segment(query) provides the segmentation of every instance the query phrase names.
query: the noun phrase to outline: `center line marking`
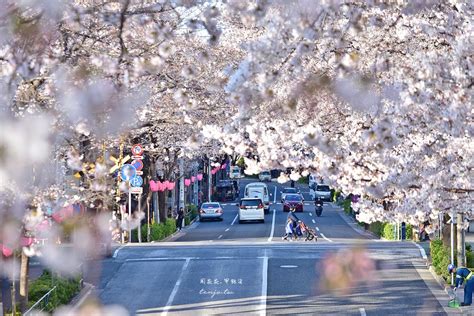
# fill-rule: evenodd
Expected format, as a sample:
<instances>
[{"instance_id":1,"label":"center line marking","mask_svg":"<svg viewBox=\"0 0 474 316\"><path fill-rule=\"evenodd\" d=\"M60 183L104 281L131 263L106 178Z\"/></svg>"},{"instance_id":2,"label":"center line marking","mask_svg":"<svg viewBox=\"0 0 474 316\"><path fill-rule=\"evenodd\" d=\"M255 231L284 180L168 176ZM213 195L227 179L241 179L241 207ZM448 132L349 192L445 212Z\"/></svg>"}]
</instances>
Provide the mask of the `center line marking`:
<instances>
[{"instance_id":1,"label":"center line marking","mask_svg":"<svg viewBox=\"0 0 474 316\"><path fill-rule=\"evenodd\" d=\"M319 231L320 230L319 227L316 227L316 230Z\"/></svg>"},{"instance_id":2,"label":"center line marking","mask_svg":"<svg viewBox=\"0 0 474 316\"><path fill-rule=\"evenodd\" d=\"M276 203L277 192L277 188L275 185L274 195L274 199L273 203Z\"/></svg>"},{"instance_id":3,"label":"center line marking","mask_svg":"<svg viewBox=\"0 0 474 316\"><path fill-rule=\"evenodd\" d=\"M312 216L312 213L310 211L309 215Z\"/></svg>"},{"instance_id":4,"label":"center line marking","mask_svg":"<svg viewBox=\"0 0 474 316\"><path fill-rule=\"evenodd\" d=\"M234 225L234 224L238 217L238 214L237 214L231 224L231 226Z\"/></svg>"},{"instance_id":5,"label":"center line marking","mask_svg":"<svg viewBox=\"0 0 474 316\"><path fill-rule=\"evenodd\" d=\"M230 230L230 228L228 228L224 231L226 232Z\"/></svg>"},{"instance_id":6,"label":"center line marking","mask_svg":"<svg viewBox=\"0 0 474 316\"><path fill-rule=\"evenodd\" d=\"M324 238L322 239L325 239L326 241L333 242L332 240L328 238L322 233L319 234Z\"/></svg>"},{"instance_id":7,"label":"center line marking","mask_svg":"<svg viewBox=\"0 0 474 316\"><path fill-rule=\"evenodd\" d=\"M276 213L274 208L273 210L272 226L271 228L270 237L268 238L268 242L271 242L274 234L275 220L275 215Z\"/></svg>"},{"instance_id":8,"label":"center line marking","mask_svg":"<svg viewBox=\"0 0 474 316\"><path fill-rule=\"evenodd\" d=\"M364 308L359 308L360 314L362 316L366 316L366 313Z\"/></svg>"},{"instance_id":9,"label":"center line marking","mask_svg":"<svg viewBox=\"0 0 474 316\"><path fill-rule=\"evenodd\" d=\"M315 224L316 223L314 219L312 219L313 224Z\"/></svg>"},{"instance_id":10,"label":"center line marking","mask_svg":"<svg viewBox=\"0 0 474 316\"><path fill-rule=\"evenodd\" d=\"M167 315L175 296L176 296L178 290L183 278L184 273L188 266L190 261L190 258L187 258L181 270L181 272L178 279L166 304L166 306L161 314L162 316L166 316Z\"/></svg>"},{"instance_id":11,"label":"center line marking","mask_svg":"<svg viewBox=\"0 0 474 316\"><path fill-rule=\"evenodd\" d=\"M219 234L218 239L221 239L223 236L224 235L220 235Z\"/></svg>"}]
</instances>

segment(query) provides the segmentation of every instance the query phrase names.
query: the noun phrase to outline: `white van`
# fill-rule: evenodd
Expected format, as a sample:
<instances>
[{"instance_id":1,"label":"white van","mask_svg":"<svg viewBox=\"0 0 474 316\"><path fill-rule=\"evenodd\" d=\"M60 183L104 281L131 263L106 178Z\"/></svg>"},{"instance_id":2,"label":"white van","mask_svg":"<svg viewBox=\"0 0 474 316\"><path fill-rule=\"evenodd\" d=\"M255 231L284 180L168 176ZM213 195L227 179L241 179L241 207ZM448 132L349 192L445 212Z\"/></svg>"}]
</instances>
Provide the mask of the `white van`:
<instances>
[{"instance_id":1,"label":"white van","mask_svg":"<svg viewBox=\"0 0 474 316\"><path fill-rule=\"evenodd\" d=\"M243 198L240 203L240 206L238 214L239 218L239 224L245 221L253 220L257 220L263 222L264 222L264 208L263 201L259 198Z\"/></svg>"},{"instance_id":2,"label":"white van","mask_svg":"<svg viewBox=\"0 0 474 316\"><path fill-rule=\"evenodd\" d=\"M229 177L232 179L237 179L241 178L241 170L239 166L231 166L230 168Z\"/></svg>"},{"instance_id":3,"label":"white van","mask_svg":"<svg viewBox=\"0 0 474 316\"><path fill-rule=\"evenodd\" d=\"M270 208L269 194L267 185L265 183L261 182L253 182L255 183L250 183L246 185L244 193L244 197L247 198L261 198L263 195L263 201L264 205L265 213L268 213Z\"/></svg>"}]
</instances>

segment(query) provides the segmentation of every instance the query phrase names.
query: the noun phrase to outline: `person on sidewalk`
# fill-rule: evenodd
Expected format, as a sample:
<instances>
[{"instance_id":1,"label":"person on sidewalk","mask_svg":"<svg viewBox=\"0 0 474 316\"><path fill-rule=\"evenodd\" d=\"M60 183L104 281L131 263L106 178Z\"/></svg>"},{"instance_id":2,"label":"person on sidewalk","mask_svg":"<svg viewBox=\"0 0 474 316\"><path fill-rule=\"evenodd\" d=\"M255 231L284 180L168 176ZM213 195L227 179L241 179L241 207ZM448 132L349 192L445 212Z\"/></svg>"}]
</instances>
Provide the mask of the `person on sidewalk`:
<instances>
[{"instance_id":1,"label":"person on sidewalk","mask_svg":"<svg viewBox=\"0 0 474 316\"><path fill-rule=\"evenodd\" d=\"M182 206L178 211L177 214L177 228L179 232L182 228L184 216L184 211Z\"/></svg>"},{"instance_id":2,"label":"person on sidewalk","mask_svg":"<svg viewBox=\"0 0 474 316\"><path fill-rule=\"evenodd\" d=\"M457 288L462 285L465 280L464 291L464 300L461 304L461 306L470 306L472 303L472 298L474 287L474 282L473 273L468 268L462 267L456 268L453 264L449 264L448 269L449 273L455 273L456 275L455 286L454 290L456 291Z\"/></svg>"}]
</instances>

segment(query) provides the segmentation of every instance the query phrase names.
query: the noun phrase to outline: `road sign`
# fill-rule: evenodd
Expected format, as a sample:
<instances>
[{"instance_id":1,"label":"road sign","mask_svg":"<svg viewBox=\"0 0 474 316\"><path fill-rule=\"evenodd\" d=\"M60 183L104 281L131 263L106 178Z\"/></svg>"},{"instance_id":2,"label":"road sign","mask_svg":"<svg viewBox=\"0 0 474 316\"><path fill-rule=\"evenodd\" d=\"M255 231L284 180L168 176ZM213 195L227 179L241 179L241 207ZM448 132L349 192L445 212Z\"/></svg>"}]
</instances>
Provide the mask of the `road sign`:
<instances>
[{"instance_id":1,"label":"road sign","mask_svg":"<svg viewBox=\"0 0 474 316\"><path fill-rule=\"evenodd\" d=\"M142 155L133 155L132 158L132 160L143 160L144 156Z\"/></svg>"},{"instance_id":2,"label":"road sign","mask_svg":"<svg viewBox=\"0 0 474 316\"><path fill-rule=\"evenodd\" d=\"M137 156L138 156L142 155L143 151L143 149L142 145L138 144L132 146L132 155Z\"/></svg>"},{"instance_id":3,"label":"road sign","mask_svg":"<svg viewBox=\"0 0 474 316\"><path fill-rule=\"evenodd\" d=\"M137 171L141 171L142 170L144 165L143 164L142 160L133 160L131 163L131 165L133 165Z\"/></svg>"},{"instance_id":4,"label":"road sign","mask_svg":"<svg viewBox=\"0 0 474 316\"><path fill-rule=\"evenodd\" d=\"M121 170L121 176L122 180L127 181L129 181L136 176L136 170L134 166L130 164L124 164Z\"/></svg>"},{"instance_id":5,"label":"road sign","mask_svg":"<svg viewBox=\"0 0 474 316\"><path fill-rule=\"evenodd\" d=\"M143 192L143 187L131 187L130 189L130 193L133 194L142 194Z\"/></svg>"},{"instance_id":6,"label":"road sign","mask_svg":"<svg viewBox=\"0 0 474 316\"><path fill-rule=\"evenodd\" d=\"M140 176L136 176L130 180L130 184L134 187L141 187L143 184L143 178Z\"/></svg>"},{"instance_id":7,"label":"road sign","mask_svg":"<svg viewBox=\"0 0 474 316\"><path fill-rule=\"evenodd\" d=\"M143 175L143 171L138 171L137 170L136 175L141 175L139 176Z\"/></svg>"},{"instance_id":8,"label":"road sign","mask_svg":"<svg viewBox=\"0 0 474 316\"><path fill-rule=\"evenodd\" d=\"M115 165L110 169L110 173L112 173L116 170L119 170L122 166L126 162L131 158L129 157L131 156L127 155L121 159L113 157L114 156L109 157L110 160L114 162Z\"/></svg>"}]
</instances>

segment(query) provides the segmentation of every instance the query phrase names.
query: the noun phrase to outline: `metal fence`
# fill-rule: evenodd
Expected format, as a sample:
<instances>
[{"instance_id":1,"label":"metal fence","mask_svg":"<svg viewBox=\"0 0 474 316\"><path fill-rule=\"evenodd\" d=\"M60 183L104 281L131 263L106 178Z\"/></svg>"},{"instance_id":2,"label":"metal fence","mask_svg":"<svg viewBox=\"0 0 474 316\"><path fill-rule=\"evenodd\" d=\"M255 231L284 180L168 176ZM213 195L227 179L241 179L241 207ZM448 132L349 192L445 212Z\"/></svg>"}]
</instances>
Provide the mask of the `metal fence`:
<instances>
[{"instance_id":1,"label":"metal fence","mask_svg":"<svg viewBox=\"0 0 474 316\"><path fill-rule=\"evenodd\" d=\"M26 315L34 315L34 312L41 311L43 311L46 307L48 305L50 296L51 296L52 292L56 290L57 286L54 286L53 288L44 295L29 309L23 314Z\"/></svg>"}]
</instances>

